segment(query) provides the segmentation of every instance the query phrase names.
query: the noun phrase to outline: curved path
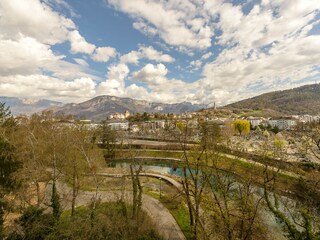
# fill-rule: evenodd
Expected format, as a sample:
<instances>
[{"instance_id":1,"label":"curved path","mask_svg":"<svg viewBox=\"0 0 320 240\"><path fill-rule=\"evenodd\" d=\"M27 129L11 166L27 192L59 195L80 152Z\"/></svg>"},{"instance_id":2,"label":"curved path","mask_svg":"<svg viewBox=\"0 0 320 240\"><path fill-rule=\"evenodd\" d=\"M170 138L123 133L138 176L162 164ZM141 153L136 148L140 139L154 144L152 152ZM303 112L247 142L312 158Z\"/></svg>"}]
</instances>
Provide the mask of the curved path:
<instances>
[{"instance_id":1,"label":"curved path","mask_svg":"<svg viewBox=\"0 0 320 240\"><path fill-rule=\"evenodd\" d=\"M164 239L169 240L186 240L186 239L179 226L176 221L167 208L164 207L162 203L157 200L147 195L143 194L142 199L142 209L150 216L154 223L156 227L158 232ZM71 208L72 189L64 183L57 182L57 186L59 193L64 201L61 204L63 209L66 210ZM99 199L103 202L112 202L119 201L122 195L120 191L99 191L98 194ZM93 196L94 192L86 191L81 191L78 195L76 200L77 206L86 205L90 203ZM126 191L123 200L127 203L132 203L132 193ZM51 193L51 186L49 183L46 190L46 203L50 203Z\"/></svg>"},{"instance_id":2,"label":"curved path","mask_svg":"<svg viewBox=\"0 0 320 240\"><path fill-rule=\"evenodd\" d=\"M139 176L143 176L156 178L161 179L167 182L172 185L180 191L184 190L183 189L182 184L175 180L167 176L159 174L151 173L139 173ZM112 177L121 177L126 176L130 177L132 175L128 174L119 174L101 173L96 174L99 176Z\"/></svg>"}]
</instances>

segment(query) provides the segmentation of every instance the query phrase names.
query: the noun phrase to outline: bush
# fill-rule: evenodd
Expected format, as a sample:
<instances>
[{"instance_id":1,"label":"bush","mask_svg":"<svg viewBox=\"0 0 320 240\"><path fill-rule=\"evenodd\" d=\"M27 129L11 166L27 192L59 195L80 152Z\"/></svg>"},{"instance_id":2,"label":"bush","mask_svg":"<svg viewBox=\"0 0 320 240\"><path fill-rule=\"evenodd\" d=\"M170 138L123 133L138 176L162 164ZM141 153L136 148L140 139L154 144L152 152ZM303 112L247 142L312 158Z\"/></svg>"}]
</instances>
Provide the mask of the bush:
<instances>
[{"instance_id":1,"label":"bush","mask_svg":"<svg viewBox=\"0 0 320 240\"><path fill-rule=\"evenodd\" d=\"M31 240L39 240L46 239L46 236L50 234L54 229L54 219L51 214L44 213L44 209L34 206L26 208L17 222L21 227L21 231L16 231L11 234L7 239L14 240L26 239Z\"/></svg>"}]
</instances>

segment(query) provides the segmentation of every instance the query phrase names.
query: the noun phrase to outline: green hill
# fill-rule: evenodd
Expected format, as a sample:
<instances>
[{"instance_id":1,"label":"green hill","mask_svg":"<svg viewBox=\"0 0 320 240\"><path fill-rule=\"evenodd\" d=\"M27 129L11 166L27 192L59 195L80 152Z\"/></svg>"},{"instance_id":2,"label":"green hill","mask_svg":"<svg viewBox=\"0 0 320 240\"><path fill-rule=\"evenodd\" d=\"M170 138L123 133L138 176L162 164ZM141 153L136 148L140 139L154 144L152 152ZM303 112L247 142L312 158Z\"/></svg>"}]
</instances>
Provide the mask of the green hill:
<instances>
[{"instance_id":1,"label":"green hill","mask_svg":"<svg viewBox=\"0 0 320 240\"><path fill-rule=\"evenodd\" d=\"M307 114L316 115L320 114L320 84L314 84L310 85L307 85L292 89L267 93L249 99L243 100L223 107L231 110L238 109L238 110L245 109L250 109L255 111L268 109L274 111L279 112L283 114L293 115L300 114Z\"/></svg>"}]
</instances>

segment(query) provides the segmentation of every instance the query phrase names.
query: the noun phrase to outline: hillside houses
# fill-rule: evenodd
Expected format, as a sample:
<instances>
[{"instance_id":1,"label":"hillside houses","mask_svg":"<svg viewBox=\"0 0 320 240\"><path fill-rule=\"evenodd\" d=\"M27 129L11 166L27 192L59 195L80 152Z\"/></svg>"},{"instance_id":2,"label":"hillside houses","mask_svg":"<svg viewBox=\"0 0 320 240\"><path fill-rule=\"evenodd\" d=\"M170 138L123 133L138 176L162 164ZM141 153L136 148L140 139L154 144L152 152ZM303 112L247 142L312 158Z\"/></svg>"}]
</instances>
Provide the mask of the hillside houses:
<instances>
[{"instance_id":1,"label":"hillside houses","mask_svg":"<svg viewBox=\"0 0 320 240\"><path fill-rule=\"evenodd\" d=\"M320 122L320 117L319 115L313 116L315 115L300 115L296 116L293 116L297 119L298 119L299 122L304 123L319 122Z\"/></svg>"}]
</instances>

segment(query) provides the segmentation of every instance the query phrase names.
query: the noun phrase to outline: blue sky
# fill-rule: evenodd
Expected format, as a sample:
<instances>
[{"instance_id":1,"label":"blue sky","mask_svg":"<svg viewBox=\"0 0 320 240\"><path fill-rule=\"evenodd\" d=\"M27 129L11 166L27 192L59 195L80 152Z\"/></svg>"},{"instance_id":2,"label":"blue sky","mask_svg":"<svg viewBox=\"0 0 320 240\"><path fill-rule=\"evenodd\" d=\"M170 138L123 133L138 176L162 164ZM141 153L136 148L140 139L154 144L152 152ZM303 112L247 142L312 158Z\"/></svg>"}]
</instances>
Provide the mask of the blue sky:
<instances>
[{"instance_id":1,"label":"blue sky","mask_svg":"<svg viewBox=\"0 0 320 240\"><path fill-rule=\"evenodd\" d=\"M41 0L0 0L0 95L36 99L50 99L65 102L81 102L99 95L110 95L170 103L188 101L195 103L215 104L222 105L270 91L286 89L320 81L320 0L314 0L195 0Z\"/></svg>"}]
</instances>

